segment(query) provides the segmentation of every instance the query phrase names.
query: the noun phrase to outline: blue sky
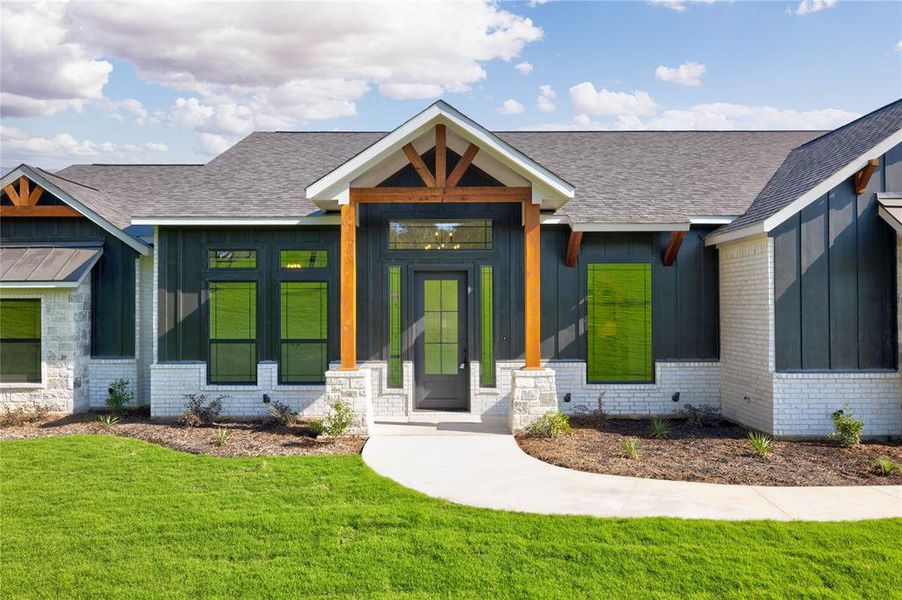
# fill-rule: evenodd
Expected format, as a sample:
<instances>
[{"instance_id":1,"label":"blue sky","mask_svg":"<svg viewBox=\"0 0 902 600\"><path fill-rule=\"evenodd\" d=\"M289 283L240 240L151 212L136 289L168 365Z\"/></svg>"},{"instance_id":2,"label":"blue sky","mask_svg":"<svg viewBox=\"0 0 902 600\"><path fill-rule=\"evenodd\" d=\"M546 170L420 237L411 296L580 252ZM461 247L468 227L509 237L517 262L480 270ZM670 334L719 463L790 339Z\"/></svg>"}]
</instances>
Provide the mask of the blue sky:
<instances>
[{"instance_id":1,"label":"blue sky","mask_svg":"<svg viewBox=\"0 0 902 600\"><path fill-rule=\"evenodd\" d=\"M902 96L902 3L813 0L786 2L674 2L524 3L445 5L273 5L211 4L3 4L0 161L4 171L23 161L53 169L75 162L204 162L254 129L389 130L440 96L491 129L712 129L832 128Z\"/></svg>"}]
</instances>

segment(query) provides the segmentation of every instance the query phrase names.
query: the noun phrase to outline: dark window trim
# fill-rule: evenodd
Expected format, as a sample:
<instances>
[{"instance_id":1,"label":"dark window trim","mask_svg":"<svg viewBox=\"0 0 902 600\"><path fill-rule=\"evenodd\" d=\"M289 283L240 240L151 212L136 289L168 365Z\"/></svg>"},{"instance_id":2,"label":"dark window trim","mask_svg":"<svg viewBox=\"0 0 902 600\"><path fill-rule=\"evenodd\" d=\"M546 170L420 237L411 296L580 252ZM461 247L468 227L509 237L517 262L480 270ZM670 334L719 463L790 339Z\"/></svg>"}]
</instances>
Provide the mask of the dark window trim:
<instances>
[{"instance_id":1,"label":"dark window trim","mask_svg":"<svg viewBox=\"0 0 902 600\"><path fill-rule=\"evenodd\" d=\"M461 253L481 253L496 251L496 232L494 215L485 217L465 216L444 216L431 218L427 217L403 217L388 215L385 221L386 226L385 235L387 251L391 253L404 253L417 254L421 256L425 253L439 255ZM393 222L404 221L421 221L425 223L441 223L455 220L460 221L488 221L488 228L491 233L491 240L490 245L481 247L473 247L454 249L395 248L392 247L391 236L391 227Z\"/></svg>"}]
</instances>

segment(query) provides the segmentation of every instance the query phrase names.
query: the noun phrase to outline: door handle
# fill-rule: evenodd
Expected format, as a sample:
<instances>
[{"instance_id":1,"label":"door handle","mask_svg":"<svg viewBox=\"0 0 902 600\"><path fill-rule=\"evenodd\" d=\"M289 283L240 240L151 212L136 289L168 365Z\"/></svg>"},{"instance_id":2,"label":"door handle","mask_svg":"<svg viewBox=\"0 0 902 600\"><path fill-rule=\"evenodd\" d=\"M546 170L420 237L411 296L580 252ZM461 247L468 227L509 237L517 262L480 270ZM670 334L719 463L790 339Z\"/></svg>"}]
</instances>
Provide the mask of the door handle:
<instances>
[{"instance_id":1,"label":"door handle","mask_svg":"<svg viewBox=\"0 0 902 600\"><path fill-rule=\"evenodd\" d=\"M461 363L459 365L459 370L464 370L468 361L468 349L464 346L463 353L463 359Z\"/></svg>"}]
</instances>

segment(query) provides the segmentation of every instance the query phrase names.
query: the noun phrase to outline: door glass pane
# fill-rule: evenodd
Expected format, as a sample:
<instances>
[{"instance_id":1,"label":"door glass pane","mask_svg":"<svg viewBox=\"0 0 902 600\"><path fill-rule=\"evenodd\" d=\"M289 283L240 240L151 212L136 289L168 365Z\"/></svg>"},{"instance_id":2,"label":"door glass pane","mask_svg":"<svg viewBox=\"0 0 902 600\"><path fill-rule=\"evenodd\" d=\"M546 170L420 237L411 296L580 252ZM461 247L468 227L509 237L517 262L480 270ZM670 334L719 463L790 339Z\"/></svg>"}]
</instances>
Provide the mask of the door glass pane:
<instances>
[{"instance_id":1,"label":"door glass pane","mask_svg":"<svg viewBox=\"0 0 902 600\"><path fill-rule=\"evenodd\" d=\"M424 342L425 362L424 369L426 375L456 375L458 371L459 348L458 341L459 334L458 317L458 280L424 280Z\"/></svg>"},{"instance_id":2,"label":"door glass pane","mask_svg":"<svg viewBox=\"0 0 902 600\"><path fill-rule=\"evenodd\" d=\"M9 383L41 383L42 376L41 361L41 307L39 299L3 299L0 303L0 382Z\"/></svg>"},{"instance_id":3,"label":"door glass pane","mask_svg":"<svg viewBox=\"0 0 902 600\"><path fill-rule=\"evenodd\" d=\"M326 282L283 282L280 286L280 383L314 383L324 381L325 372L328 368L328 286Z\"/></svg>"},{"instance_id":4,"label":"door glass pane","mask_svg":"<svg viewBox=\"0 0 902 600\"><path fill-rule=\"evenodd\" d=\"M652 381L652 342L651 264L589 264L588 269L588 377L590 381Z\"/></svg>"},{"instance_id":5,"label":"door glass pane","mask_svg":"<svg viewBox=\"0 0 902 600\"><path fill-rule=\"evenodd\" d=\"M399 266L390 266L389 271L389 362L388 383L389 387L401 387L403 383L403 375L401 355L401 270Z\"/></svg>"}]
</instances>

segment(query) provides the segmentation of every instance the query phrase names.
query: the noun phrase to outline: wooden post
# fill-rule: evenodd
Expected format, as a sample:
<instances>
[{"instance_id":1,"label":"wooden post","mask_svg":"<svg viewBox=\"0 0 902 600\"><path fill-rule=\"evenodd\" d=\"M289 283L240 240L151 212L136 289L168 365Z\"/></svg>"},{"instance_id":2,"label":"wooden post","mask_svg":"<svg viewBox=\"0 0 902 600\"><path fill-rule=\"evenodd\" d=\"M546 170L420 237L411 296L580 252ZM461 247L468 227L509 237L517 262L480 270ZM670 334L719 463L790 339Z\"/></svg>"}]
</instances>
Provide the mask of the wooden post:
<instances>
[{"instance_id":1,"label":"wooden post","mask_svg":"<svg viewBox=\"0 0 902 600\"><path fill-rule=\"evenodd\" d=\"M440 188L444 188L446 184L446 176L447 172L446 161L446 128L444 124L438 124L435 128L435 175L436 187Z\"/></svg>"},{"instance_id":2,"label":"wooden post","mask_svg":"<svg viewBox=\"0 0 902 600\"><path fill-rule=\"evenodd\" d=\"M524 219L524 256L525 278L525 369L532 370L540 368L541 352L541 326L540 322L541 308L540 304L541 288L540 266L541 262L540 247L540 206L528 200L523 203Z\"/></svg>"},{"instance_id":3,"label":"wooden post","mask_svg":"<svg viewBox=\"0 0 902 600\"><path fill-rule=\"evenodd\" d=\"M341 249L340 282L340 348L341 370L356 370L356 319L357 315L356 306L356 205L353 201L348 204L341 206L341 234L340 245Z\"/></svg>"}]
</instances>

